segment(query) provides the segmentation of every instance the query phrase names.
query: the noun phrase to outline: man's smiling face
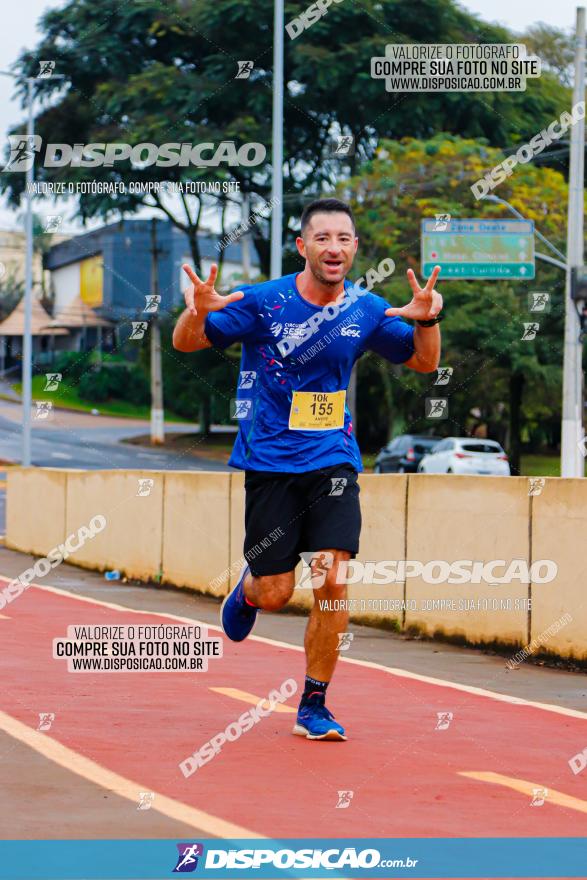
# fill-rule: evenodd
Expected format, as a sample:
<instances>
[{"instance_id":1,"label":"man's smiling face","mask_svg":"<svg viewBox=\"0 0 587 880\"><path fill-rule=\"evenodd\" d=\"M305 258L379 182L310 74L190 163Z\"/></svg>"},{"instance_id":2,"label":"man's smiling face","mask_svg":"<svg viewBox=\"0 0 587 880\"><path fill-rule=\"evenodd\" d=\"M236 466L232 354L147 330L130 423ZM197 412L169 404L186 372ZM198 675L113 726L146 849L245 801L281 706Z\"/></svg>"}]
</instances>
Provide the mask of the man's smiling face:
<instances>
[{"instance_id":1,"label":"man's smiling face","mask_svg":"<svg viewBox=\"0 0 587 880\"><path fill-rule=\"evenodd\" d=\"M336 285L341 283L351 269L358 245L358 241L351 218L345 212L317 212L311 216L303 232L303 236L296 239L298 250L301 256L305 258L312 274L321 284Z\"/></svg>"}]
</instances>

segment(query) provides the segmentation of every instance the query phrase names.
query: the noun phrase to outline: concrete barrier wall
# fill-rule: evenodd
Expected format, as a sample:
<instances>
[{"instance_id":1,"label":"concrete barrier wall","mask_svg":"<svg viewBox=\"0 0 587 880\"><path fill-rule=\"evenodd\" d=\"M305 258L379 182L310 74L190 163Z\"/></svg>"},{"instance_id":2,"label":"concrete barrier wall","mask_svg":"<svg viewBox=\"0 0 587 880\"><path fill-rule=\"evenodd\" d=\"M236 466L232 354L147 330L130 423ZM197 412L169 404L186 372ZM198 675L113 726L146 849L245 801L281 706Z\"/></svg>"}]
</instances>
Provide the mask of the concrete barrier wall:
<instances>
[{"instance_id":1,"label":"concrete barrier wall","mask_svg":"<svg viewBox=\"0 0 587 880\"><path fill-rule=\"evenodd\" d=\"M167 472L164 477L164 495L162 523L163 534L162 575L164 581L175 585L192 587L217 596L225 595L228 589L231 556L230 551L230 473L194 472Z\"/></svg>"},{"instance_id":2,"label":"concrete barrier wall","mask_svg":"<svg viewBox=\"0 0 587 880\"><path fill-rule=\"evenodd\" d=\"M558 567L557 577L553 583L532 583L531 643L565 657L587 659L587 479L547 479L541 494L532 497L531 540L533 560L547 559L555 560Z\"/></svg>"},{"instance_id":3,"label":"concrete barrier wall","mask_svg":"<svg viewBox=\"0 0 587 880\"><path fill-rule=\"evenodd\" d=\"M393 475L393 480L380 479L380 475L362 474L360 478L360 494L362 514L362 526L358 562L366 565L382 560L400 560L404 558L406 537L406 520L405 511L408 475ZM353 582L353 568L352 563L349 570L349 584L348 593L354 620L377 624L385 621L400 626L402 619L402 612L398 610L394 600L402 601L406 584L402 582L385 584Z\"/></svg>"},{"instance_id":4,"label":"concrete barrier wall","mask_svg":"<svg viewBox=\"0 0 587 880\"><path fill-rule=\"evenodd\" d=\"M112 471L72 471L67 474L66 487L66 535L74 534L81 525L87 525L95 515L102 515L106 520L106 525L102 532L84 543L83 547L68 560L83 567L102 570L119 569L129 577L143 580L159 578L161 569L163 524L163 488L165 475L159 472L110 470Z\"/></svg>"},{"instance_id":5,"label":"concrete barrier wall","mask_svg":"<svg viewBox=\"0 0 587 880\"><path fill-rule=\"evenodd\" d=\"M529 568L538 559L554 560L559 570L553 583L531 583L519 578L507 584L469 583L426 583L422 577L409 575L392 583L377 583L377 576L349 586L353 620L417 629L427 634L460 639L474 644L499 642L513 647L531 643L532 651L543 650L587 661L587 585L583 576L587 566L583 552L587 523L587 481L548 478L539 496L529 496L529 479L430 475L360 475L363 522L359 562L376 563L383 560L458 561L522 560ZM244 478L242 473L133 471L80 471L64 469L10 468L8 473L6 546L42 556L100 513L108 526L69 558L78 565L101 570L117 568L130 578L161 581L223 597L235 583L242 564L244 528ZM303 608L312 605L312 590L296 590L292 601Z\"/></svg>"},{"instance_id":6,"label":"concrete barrier wall","mask_svg":"<svg viewBox=\"0 0 587 880\"><path fill-rule=\"evenodd\" d=\"M482 561L523 559L529 567L529 512L528 479L520 477L490 479L471 476L424 475L410 479L407 503L407 559L428 562ZM478 642L526 643L528 636L528 580L492 585L483 580L479 583L428 583L420 576L407 579L406 595L418 608L406 612L406 626L415 626L431 636L436 633ZM430 576L440 578L441 570L430 567ZM495 569L496 576L503 575L505 567Z\"/></svg>"},{"instance_id":7,"label":"concrete barrier wall","mask_svg":"<svg viewBox=\"0 0 587 880\"><path fill-rule=\"evenodd\" d=\"M66 487L67 471L63 469L8 468L7 475L6 546L26 552L43 556L65 539L66 501Z\"/></svg>"},{"instance_id":8,"label":"concrete barrier wall","mask_svg":"<svg viewBox=\"0 0 587 880\"><path fill-rule=\"evenodd\" d=\"M241 570L244 564L243 548L245 531L244 527L245 507L244 472L230 473L230 503L229 526L229 556L230 560L229 585L230 590L236 585Z\"/></svg>"}]
</instances>

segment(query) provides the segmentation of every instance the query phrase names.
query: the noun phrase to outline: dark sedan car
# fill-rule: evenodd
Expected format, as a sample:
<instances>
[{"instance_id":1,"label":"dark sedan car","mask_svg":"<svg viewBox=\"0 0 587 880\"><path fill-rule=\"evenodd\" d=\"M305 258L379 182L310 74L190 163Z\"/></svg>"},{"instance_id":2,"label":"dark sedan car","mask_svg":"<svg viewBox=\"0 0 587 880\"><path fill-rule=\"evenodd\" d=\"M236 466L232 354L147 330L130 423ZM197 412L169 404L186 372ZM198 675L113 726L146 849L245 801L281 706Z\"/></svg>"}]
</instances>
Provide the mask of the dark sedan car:
<instances>
[{"instance_id":1,"label":"dark sedan car","mask_svg":"<svg viewBox=\"0 0 587 880\"><path fill-rule=\"evenodd\" d=\"M407 434L395 438L385 447L381 449L374 463L374 473L415 473L420 460L443 438L427 435L415 435Z\"/></svg>"}]
</instances>

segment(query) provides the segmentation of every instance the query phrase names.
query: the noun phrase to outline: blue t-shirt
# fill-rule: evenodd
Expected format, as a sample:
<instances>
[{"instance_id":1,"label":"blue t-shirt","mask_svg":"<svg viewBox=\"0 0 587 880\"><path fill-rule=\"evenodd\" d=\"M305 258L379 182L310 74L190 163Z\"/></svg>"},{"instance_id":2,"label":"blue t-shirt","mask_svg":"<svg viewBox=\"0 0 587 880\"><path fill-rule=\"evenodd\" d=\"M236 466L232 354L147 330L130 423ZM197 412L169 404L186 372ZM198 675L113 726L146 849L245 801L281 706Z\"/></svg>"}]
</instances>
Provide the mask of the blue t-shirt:
<instances>
[{"instance_id":1,"label":"blue t-shirt","mask_svg":"<svg viewBox=\"0 0 587 880\"><path fill-rule=\"evenodd\" d=\"M336 302L325 307L312 304L303 298L296 288L296 273L275 280L241 288L245 294L243 299L207 316L204 331L214 347L222 349L237 341L242 341L242 353L234 415L239 421L239 430L229 463L233 467L246 470L298 473L348 462L361 472L362 464L348 408L344 406L344 424L336 428L303 430L289 428L293 391L333 392L347 389L353 364L367 350L374 351L393 363L403 363L414 354L413 328L400 318L384 316L389 304L379 296L346 282L345 289Z\"/></svg>"}]
</instances>

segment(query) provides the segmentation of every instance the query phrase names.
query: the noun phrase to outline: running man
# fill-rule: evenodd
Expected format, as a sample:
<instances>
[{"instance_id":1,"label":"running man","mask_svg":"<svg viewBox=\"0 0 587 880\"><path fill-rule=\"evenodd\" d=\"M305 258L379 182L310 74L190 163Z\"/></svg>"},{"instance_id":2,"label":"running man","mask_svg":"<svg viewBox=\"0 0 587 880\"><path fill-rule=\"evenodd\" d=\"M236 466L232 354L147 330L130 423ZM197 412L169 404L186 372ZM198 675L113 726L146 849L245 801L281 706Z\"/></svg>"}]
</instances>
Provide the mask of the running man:
<instances>
[{"instance_id":1,"label":"running man","mask_svg":"<svg viewBox=\"0 0 587 880\"><path fill-rule=\"evenodd\" d=\"M185 292L186 307L174 329L173 344L178 351L193 352L213 346L221 350L240 340L242 347L236 410L241 423L229 464L245 471L245 566L238 583L222 604L221 625L227 637L240 642L250 634L259 611L277 611L290 600L295 587L294 570L302 552L313 553L314 598L305 636L307 675L293 733L315 740L345 740L345 731L325 706L325 695L338 658L339 634L346 632L348 621L345 577L346 563L358 553L361 522L358 479L362 464L345 398L353 364L368 349L392 362L426 374L435 370L439 364L442 296L433 288L440 270L437 266L425 286L420 287L411 268L407 273L413 300L402 308L391 308L384 299L347 281L359 243L350 206L334 198L314 201L305 208L296 245L306 265L302 271L222 296L214 288L218 268L214 265L204 283L187 264L183 267L193 284Z\"/></svg>"}]
</instances>

